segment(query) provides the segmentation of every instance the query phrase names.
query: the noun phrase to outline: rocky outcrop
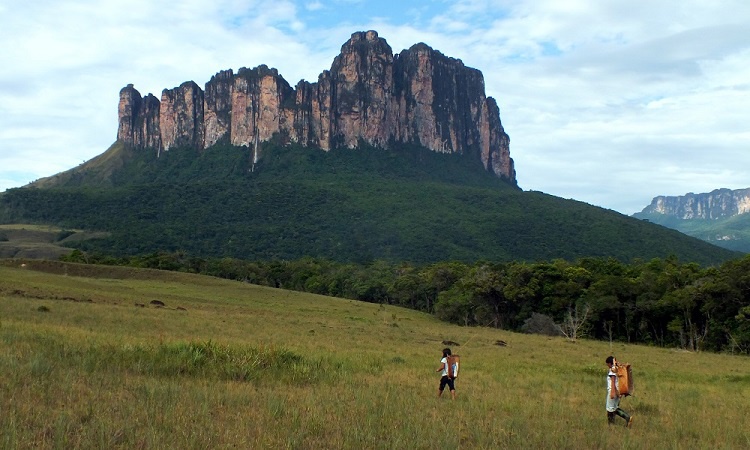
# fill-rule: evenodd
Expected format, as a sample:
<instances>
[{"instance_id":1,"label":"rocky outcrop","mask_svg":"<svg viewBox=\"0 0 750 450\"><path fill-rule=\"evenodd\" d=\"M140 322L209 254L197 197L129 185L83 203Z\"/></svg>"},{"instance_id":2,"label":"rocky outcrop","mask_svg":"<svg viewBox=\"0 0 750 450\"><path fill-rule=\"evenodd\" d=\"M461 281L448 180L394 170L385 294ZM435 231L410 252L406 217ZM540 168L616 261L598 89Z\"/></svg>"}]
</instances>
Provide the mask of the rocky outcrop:
<instances>
[{"instance_id":1,"label":"rocky outcrop","mask_svg":"<svg viewBox=\"0 0 750 450\"><path fill-rule=\"evenodd\" d=\"M118 109L119 119L118 140L126 142L137 148L144 148L161 149L160 116L160 101L150 94L143 99L131 83L120 91L120 100Z\"/></svg>"},{"instance_id":2,"label":"rocky outcrop","mask_svg":"<svg viewBox=\"0 0 750 450\"><path fill-rule=\"evenodd\" d=\"M486 97L483 76L480 72L421 43L394 55L389 44L374 31L354 33L333 62L330 71L323 71L314 83L302 80L293 89L276 70L263 65L252 69L228 70L217 73L202 90L192 81L170 90L163 90L160 102L150 94L144 98L130 85L120 91L118 140L136 148L155 149L157 153L182 146L204 149L224 140L234 145L250 147L256 160L258 144L277 134L290 141L327 150L340 147L354 148L362 142L381 147L388 147L398 143L418 144L437 152L458 153L479 159L487 170L515 184L515 171L509 149L509 138L502 127L497 104L493 98Z\"/></svg>"},{"instance_id":3,"label":"rocky outcrop","mask_svg":"<svg viewBox=\"0 0 750 450\"><path fill-rule=\"evenodd\" d=\"M213 146L223 137L228 135L231 126L232 106L232 98L234 82L234 75L232 69L216 73L206 85L204 96L204 146L209 147Z\"/></svg>"},{"instance_id":4,"label":"rocky outcrop","mask_svg":"<svg viewBox=\"0 0 750 450\"><path fill-rule=\"evenodd\" d=\"M347 43L342 46L341 53L335 58L331 68L331 91L336 95L331 104L334 121L332 144L337 146L356 147L360 139L372 145L386 146L397 126L394 92L394 58L390 46L373 31L365 33L355 33Z\"/></svg>"},{"instance_id":5,"label":"rocky outcrop","mask_svg":"<svg viewBox=\"0 0 750 450\"><path fill-rule=\"evenodd\" d=\"M690 219L720 219L750 212L750 188L736 190L718 189L711 192L698 194L690 193L683 196L659 196L654 198L649 206L643 209L640 215L653 214L660 214L685 220Z\"/></svg>"},{"instance_id":6,"label":"rocky outcrop","mask_svg":"<svg viewBox=\"0 0 750 450\"><path fill-rule=\"evenodd\" d=\"M230 129L229 134L231 144L239 146L253 146L259 142L267 141L276 133L280 132L285 121L281 119L284 114L283 105L288 98L294 98L294 92L283 78L276 71L263 65L251 70L242 68L234 78L231 99Z\"/></svg>"},{"instance_id":7,"label":"rocky outcrop","mask_svg":"<svg viewBox=\"0 0 750 450\"><path fill-rule=\"evenodd\" d=\"M204 144L204 93L195 82L190 81L184 83L180 86L171 90L165 89L162 93L159 111L160 122L161 148L166 151L173 147L186 146L190 147L203 148Z\"/></svg>"}]
</instances>

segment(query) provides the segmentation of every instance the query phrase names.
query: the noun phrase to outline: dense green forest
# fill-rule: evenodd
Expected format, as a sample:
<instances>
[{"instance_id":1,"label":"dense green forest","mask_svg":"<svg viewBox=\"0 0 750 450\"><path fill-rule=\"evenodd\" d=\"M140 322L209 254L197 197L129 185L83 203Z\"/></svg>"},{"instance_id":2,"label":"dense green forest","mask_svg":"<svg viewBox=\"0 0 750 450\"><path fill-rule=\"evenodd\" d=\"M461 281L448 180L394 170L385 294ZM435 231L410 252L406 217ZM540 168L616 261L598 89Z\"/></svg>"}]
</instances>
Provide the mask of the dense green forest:
<instances>
[{"instance_id":1,"label":"dense green forest","mask_svg":"<svg viewBox=\"0 0 750 450\"><path fill-rule=\"evenodd\" d=\"M422 265L373 261L367 264L341 263L319 258L304 258L292 261L251 262L230 258L194 258L182 252L160 253L124 258L98 256L77 250L64 259L71 262L122 265L197 273L256 284L391 305L398 305L435 314L440 319L468 326L490 326L510 330L555 335L564 334L571 338L582 337L690 349L750 353L750 256L730 261L716 267L702 268L694 263L681 263L674 258L656 259L625 264L613 258L587 258L572 262L561 260L534 263L444 262Z\"/></svg>"},{"instance_id":2,"label":"dense green forest","mask_svg":"<svg viewBox=\"0 0 750 450\"><path fill-rule=\"evenodd\" d=\"M157 158L152 150L135 151L118 143L97 158L77 168L37 183L34 187L11 189L0 196L0 223L49 224L65 228L109 232L108 238L79 242L76 246L83 251L130 256L160 251L183 251L203 257L229 257L246 260L292 260L311 255L336 261L366 263L373 260L406 261L418 264L442 261L536 261L590 257L613 257L623 261L672 256L704 265L720 263L738 255L672 230L581 202L536 192L524 191L488 173L475 158L432 152L419 147L402 146L389 150L367 147L323 151L270 141L261 146L261 160L253 165L248 148L218 145L201 152L187 148L172 149Z\"/></svg>"}]
</instances>

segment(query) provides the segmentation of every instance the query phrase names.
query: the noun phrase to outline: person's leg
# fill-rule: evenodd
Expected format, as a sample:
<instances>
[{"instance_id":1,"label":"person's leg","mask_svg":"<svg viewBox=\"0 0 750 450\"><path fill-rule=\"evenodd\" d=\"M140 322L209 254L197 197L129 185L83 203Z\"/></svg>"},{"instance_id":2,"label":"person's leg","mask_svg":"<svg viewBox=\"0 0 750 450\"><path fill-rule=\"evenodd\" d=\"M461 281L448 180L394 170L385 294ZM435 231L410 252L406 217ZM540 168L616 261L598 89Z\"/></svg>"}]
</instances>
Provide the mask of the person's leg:
<instances>
[{"instance_id":1,"label":"person's leg","mask_svg":"<svg viewBox=\"0 0 750 450\"><path fill-rule=\"evenodd\" d=\"M610 425L614 424L616 415L615 412L619 407L619 398L615 397L610 399L609 394L606 399L606 408L608 419L608 424Z\"/></svg>"},{"instance_id":2,"label":"person's leg","mask_svg":"<svg viewBox=\"0 0 750 450\"><path fill-rule=\"evenodd\" d=\"M455 380L453 379L448 378L448 379L447 383L450 390L452 400L455 400L456 398L455 384Z\"/></svg>"},{"instance_id":3,"label":"person's leg","mask_svg":"<svg viewBox=\"0 0 750 450\"><path fill-rule=\"evenodd\" d=\"M439 389L438 394L439 399L442 395L444 390L447 383L447 377L442 377L440 381Z\"/></svg>"},{"instance_id":4,"label":"person's leg","mask_svg":"<svg viewBox=\"0 0 750 450\"><path fill-rule=\"evenodd\" d=\"M618 408L615 412L616 414L624 419L626 423L626 426L629 427L632 423L632 417L626 412L620 408Z\"/></svg>"}]
</instances>

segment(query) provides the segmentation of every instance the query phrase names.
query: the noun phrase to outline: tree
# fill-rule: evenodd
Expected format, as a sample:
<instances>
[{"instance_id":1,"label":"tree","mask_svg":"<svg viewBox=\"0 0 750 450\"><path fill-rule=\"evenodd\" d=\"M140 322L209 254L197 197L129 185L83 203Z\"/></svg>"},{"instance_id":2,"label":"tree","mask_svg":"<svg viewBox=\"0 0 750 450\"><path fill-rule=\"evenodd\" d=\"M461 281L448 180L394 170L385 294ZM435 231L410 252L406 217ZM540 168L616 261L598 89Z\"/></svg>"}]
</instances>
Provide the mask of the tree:
<instances>
[{"instance_id":1,"label":"tree","mask_svg":"<svg viewBox=\"0 0 750 450\"><path fill-rule=\"evenodd\" d=\"M420 275L424 280L426 290L425 294L426 308L427 311L432 311L437 300L439 293L448 290L460 279L464 276L469 269L466 264L455 262L444 262L432 264L420 271Z\"/></svg>"},{"instance_id":2,"label":"tree","mask_svg":"<svg viewBox=\"0 0 750 450\"><path fill-rule=\"evenodd\" d=\"M475 314L475 318L480 324L491 323L496 329L503 326L508 327L507 319L513 315L509 308L509 304L503 293L503 266L497 266L493 267L488 264L482 264L473 268L460 282L465 288L471 292L473 302L476 306Z\"/></svg>"},{"instance_id":3,"label":"tree","mask_svg":"<svg viewBox=\"0 0 750 450\"><path fill-rule=\"evenodd\" d=\"M413 270L408 270L398 276L388 288L388 295L396 304L418 310L425 311L430 311L431 304L428 292L429 288L426 284L425 279Z\"/></svg>"},{"instance_id":4,"label":"tree","mask_svg":"<svg viewBox=\"0 0 750 450\"><path fill-rule=\"evenodd\" d=\"M585 330L591 309L587 303L581 307L577 304L576 304L575 308L570 308L562 324L558 324L558 328L561 333L572 342L576 342L577 338L585 335Z\"/></svg>"},{"instance_id":5,"label":"tree","mask_svg":"<svg viewBox=\"0 0 750 450\"><path fill-rule=\"evenodd\" d=\"M476 306L473 302L472 294L460 288L455 287L447 291L441 292L435 305L435 313L438 318L442 320L460 324L467 326L472 323L473 313Z\"/></svg>"}]
</instances>

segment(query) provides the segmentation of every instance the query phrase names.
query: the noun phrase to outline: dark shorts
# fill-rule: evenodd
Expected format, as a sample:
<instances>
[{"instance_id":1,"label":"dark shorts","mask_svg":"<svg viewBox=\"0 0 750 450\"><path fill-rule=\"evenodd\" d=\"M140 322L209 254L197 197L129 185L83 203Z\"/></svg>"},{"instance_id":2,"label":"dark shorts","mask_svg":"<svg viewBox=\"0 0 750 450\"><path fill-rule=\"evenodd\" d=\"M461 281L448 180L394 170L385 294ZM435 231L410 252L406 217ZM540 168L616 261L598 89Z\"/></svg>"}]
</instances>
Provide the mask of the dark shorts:
<instances>
[{"instance_id":1,"label":"dark shorts","mask_svg":"<svg viewBox=\"0 0 750 450\"><path fill-rule=\"evenodd\" d=\"M454 383L454 379L451 378L447 376L442 376L440 383L439 389L440 391L444 391L446 384L452 392L455 390Z\"/></svg>"}]
</instances>

